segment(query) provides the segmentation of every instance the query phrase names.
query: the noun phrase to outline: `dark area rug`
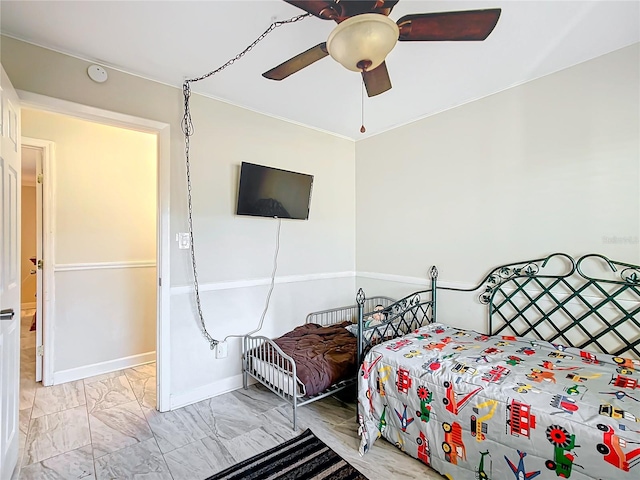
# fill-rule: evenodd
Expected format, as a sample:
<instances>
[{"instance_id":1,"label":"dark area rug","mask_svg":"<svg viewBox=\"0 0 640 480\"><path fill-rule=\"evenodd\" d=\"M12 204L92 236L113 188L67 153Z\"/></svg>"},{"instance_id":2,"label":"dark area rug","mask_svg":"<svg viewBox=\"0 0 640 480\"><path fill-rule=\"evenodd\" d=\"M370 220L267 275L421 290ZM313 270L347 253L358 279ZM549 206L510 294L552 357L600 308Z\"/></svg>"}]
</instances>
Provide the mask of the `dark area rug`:
<instances>
[{"instance_id":1,"label":"dark area rug","mask_svg":"<svg viewBox=\"0 0 640 480\"><path fill-rule=\"evenodd\" d=\"M367 480L367 478L315 436L311 430L307 429L299 436L222 471L205 480L296 480L308 479L321 480Z\"/></svg>"}]
</instances>

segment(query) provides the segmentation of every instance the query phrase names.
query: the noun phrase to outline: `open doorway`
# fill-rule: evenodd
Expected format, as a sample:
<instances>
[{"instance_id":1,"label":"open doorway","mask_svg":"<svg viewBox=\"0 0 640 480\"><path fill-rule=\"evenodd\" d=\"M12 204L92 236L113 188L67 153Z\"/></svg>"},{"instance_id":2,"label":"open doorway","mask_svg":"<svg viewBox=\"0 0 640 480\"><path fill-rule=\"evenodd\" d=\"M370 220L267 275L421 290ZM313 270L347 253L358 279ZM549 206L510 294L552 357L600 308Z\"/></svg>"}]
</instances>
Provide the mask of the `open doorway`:
<instances>
[{"instance_id":1,"label":"open doorway","mask_svg":"<svg viewBox=\"0 0 640 480\"><path fill-rule=\"evenodd\" d=\"M89 403L91 391L123 387L146 408L156 408L156 336L158 295L157 246L159 233L157 192L158 178L158 135L47 111L22 108L24 157L42 155L38 145L51 144L55 151L40 179L52 202L41 201L35 210L43 212L38 226L50 236L43 239L44 254L36 254L31 272L38 276L41 264L47 286L48 295L37 287L35 297L45 300L45 309L34 308L44 320L36 323L36 333L42 332L45 376L45 385L70 384L75 391L83 387ZM26 346L31 327L26 321L23 330ZM37 192L40 171L36 165L34 188ZM26 349L23 364L27 370L32 359L28 358ZM23 231L24 241L32 237L31 232ZM36 392L33 408L38 411L38 396ZM30 187L25 185L24 194L30 194ZM24 308L25 317L33 312Z\"/></svg>"}]
</instances>

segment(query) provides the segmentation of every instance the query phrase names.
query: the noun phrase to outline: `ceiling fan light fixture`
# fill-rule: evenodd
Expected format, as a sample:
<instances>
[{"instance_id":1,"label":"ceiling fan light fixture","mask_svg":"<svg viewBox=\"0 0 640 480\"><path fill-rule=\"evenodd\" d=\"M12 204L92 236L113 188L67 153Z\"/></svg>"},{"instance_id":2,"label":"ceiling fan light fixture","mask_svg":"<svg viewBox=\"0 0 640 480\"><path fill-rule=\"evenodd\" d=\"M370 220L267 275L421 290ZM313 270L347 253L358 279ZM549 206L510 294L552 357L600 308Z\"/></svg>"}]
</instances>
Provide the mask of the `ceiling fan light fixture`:
<instances>
[{"instance_id":1,"label":"ceiling fan light fixture","mask_svg":"<svg viewBox=\"0 0 640 480\"><path fill-rule=\"evenodd\" d=\"M381 64L394 47L399 37L399 29L395 22L384 15L374 13L357 15L341 22L330 34L326 43L329 54L338 62L348 69L354 71L373 70Z\"/></svg>"}]
</instances>

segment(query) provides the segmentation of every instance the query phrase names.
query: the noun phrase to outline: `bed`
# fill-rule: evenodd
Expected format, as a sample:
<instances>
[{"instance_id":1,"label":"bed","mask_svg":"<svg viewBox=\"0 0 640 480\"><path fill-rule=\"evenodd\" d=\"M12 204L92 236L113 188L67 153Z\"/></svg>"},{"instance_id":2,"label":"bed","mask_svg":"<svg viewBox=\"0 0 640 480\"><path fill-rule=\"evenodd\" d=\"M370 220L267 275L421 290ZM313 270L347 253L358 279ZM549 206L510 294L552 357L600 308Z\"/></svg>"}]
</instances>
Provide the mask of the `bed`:
<instances>
[{"instance_id":1,"label":"bed","mask_svg":"<svg viewBox=\"0 0 640 480\"><path fill-rule=\"evenodd\" d=\"M496 267L476 288L458 289L435 285L398 301L403 304L431 302L431 323L404 336L372 347L362 361L357 406L363 456L381 436L450 479L509 479L553 478L640 479L640 267L610 260L602 255L590 254L576 259L558 252L545 258ZM488 307L487 334L437 322L437 296L445 290L479 292L477 299ZM431 276L438 279L435 267Z\"/></svg>"},{"instance_id":2,"label":"bed","mask_svg":"<svg viewBox=\"0 0 640 480\"><path fill-rule=\"evenodd\" d=\"M399 304L391 298L382 296L366 299L358 297L358 304L309 313L304 324L276 339L272 339L262 336L248 335L243 338L243 385L247 389L250 376L255 379L291 405L293 429L297 428L297 408L350 388L355 389L358 370L363 354L374 344L403 335L429 322L430 316L416 314L411 321L405 321L392 314ZM396 305L391 309L387 308L392 304Z\"/></svg>"}]
</instances>

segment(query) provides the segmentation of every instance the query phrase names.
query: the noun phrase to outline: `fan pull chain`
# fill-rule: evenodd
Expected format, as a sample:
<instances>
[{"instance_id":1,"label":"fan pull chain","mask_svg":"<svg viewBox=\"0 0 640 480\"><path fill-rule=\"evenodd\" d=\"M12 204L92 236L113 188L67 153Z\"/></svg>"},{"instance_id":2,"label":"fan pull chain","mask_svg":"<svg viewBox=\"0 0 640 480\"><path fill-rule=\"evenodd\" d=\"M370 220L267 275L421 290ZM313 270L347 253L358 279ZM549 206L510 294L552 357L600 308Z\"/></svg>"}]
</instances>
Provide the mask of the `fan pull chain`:
<instances>
[{"instance_id":1,"label":"fan pull chain","mask_svg":"<svg viewBox=\"0 0 640 480\"><path fill-rule=\"evenodd\" d=\"M362 119L361 125L360 132L364 134L366 131L366 129L364 125L364 96L365 86L364 79L363 79L361 87L361 121Z\"/></svg>"}]
</instances>

